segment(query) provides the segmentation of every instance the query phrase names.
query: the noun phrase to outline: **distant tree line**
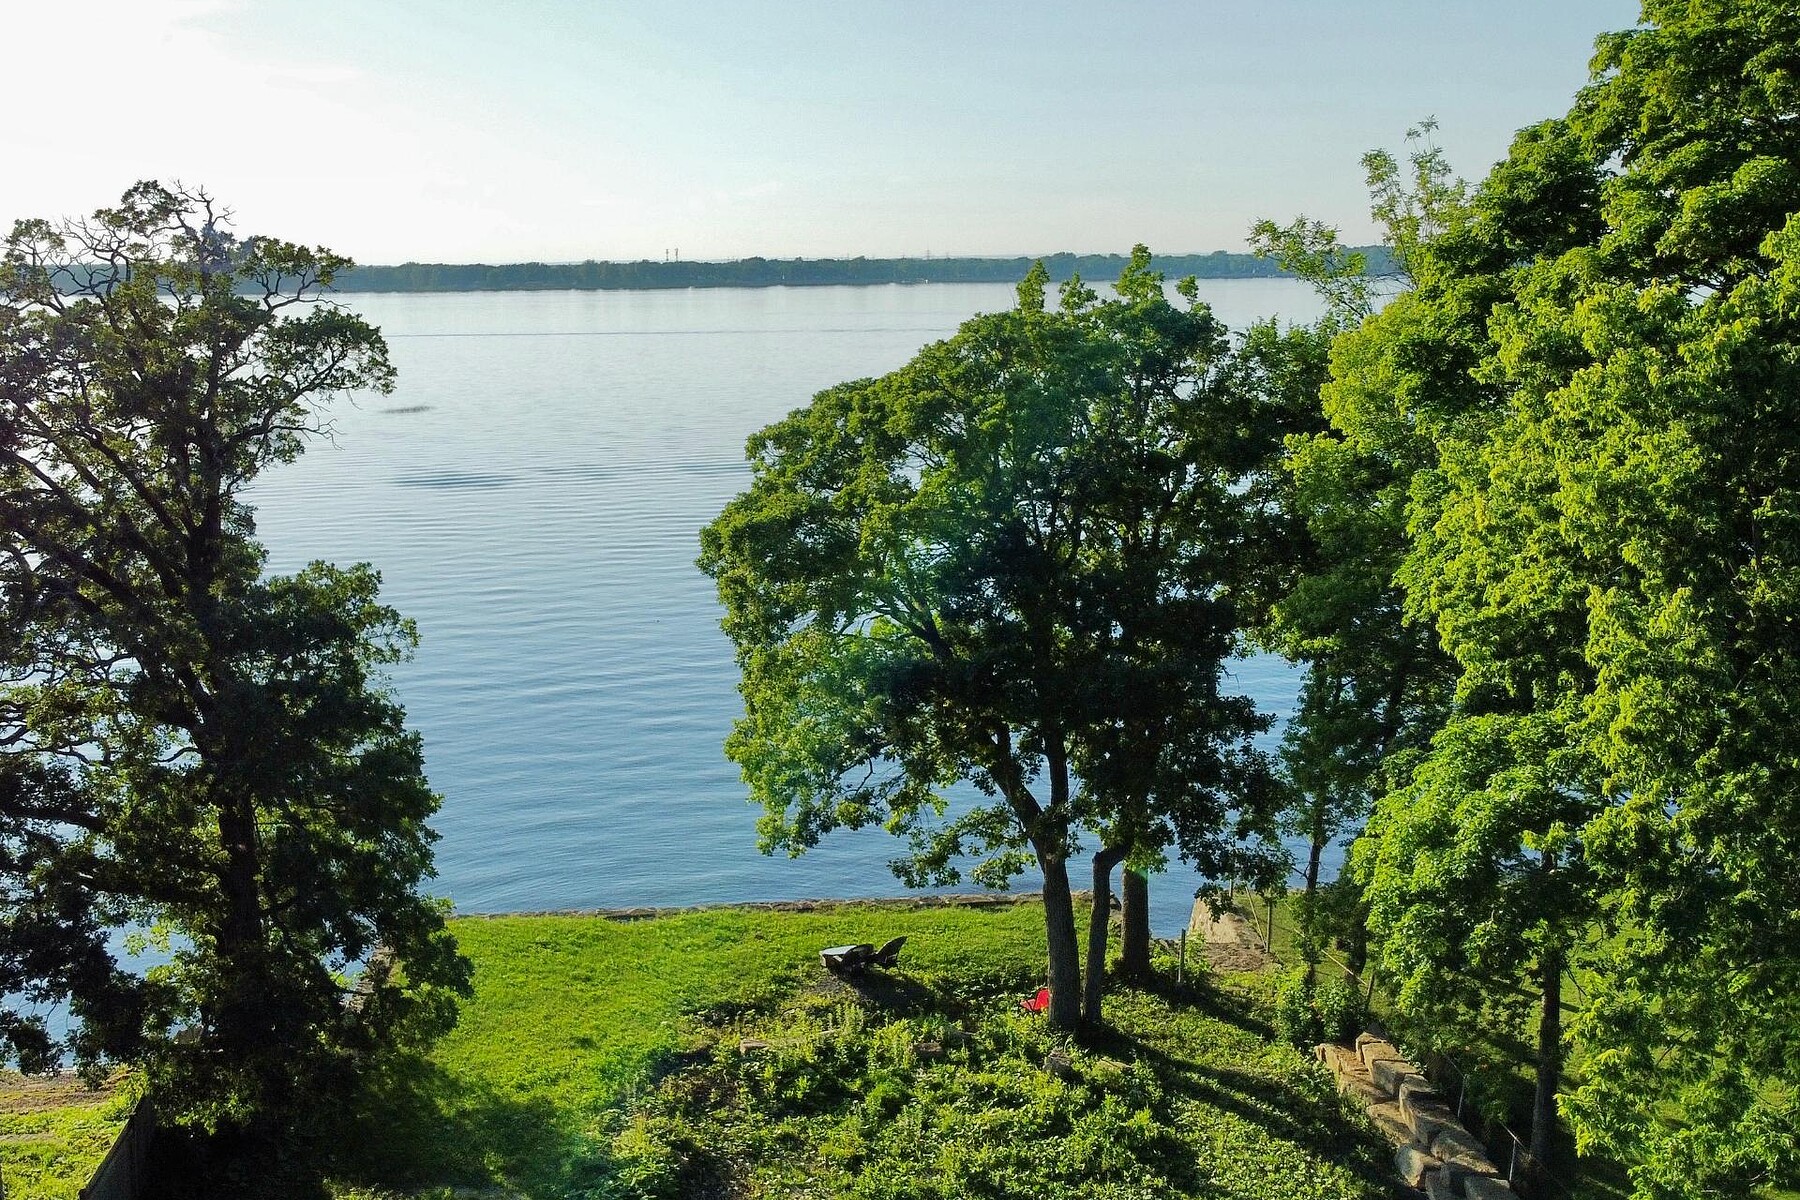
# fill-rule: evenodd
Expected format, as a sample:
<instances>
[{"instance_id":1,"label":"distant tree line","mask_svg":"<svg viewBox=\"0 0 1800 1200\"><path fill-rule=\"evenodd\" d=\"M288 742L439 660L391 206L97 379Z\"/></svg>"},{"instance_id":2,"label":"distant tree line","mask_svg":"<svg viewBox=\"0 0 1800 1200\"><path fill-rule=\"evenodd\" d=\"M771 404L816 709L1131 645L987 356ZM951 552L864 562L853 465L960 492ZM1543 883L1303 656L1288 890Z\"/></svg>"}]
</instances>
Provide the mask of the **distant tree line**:
<instances>
[{"instance_id":1,"label":"distant tree line","mask_svg":"<svg viewBox=\"0 0 1800 1200\"><path fill-rule=\"evenodd\" d=\"M482 264L407 263L396 266L359 266L342 272L333 282L338 292L401 292L555 290L641 290L671 288L860 285L931 283L1015 283L1031 269L1034 259L972 257L930 258L773 259L752 257L728 262L678 261ZM1269 257L1216 251L1208 254L1157 256L1152 266L1169 277L1228 278L1280 277L1289 273ZM1128 263L1127 256L1060 253L1042 258L1051 282L1062 282L1077 274L1088 278L1117 279ZM1363 247L1369 275L1388 275L1397 272L1386 246Z\"/></svg>"}]
</instances>

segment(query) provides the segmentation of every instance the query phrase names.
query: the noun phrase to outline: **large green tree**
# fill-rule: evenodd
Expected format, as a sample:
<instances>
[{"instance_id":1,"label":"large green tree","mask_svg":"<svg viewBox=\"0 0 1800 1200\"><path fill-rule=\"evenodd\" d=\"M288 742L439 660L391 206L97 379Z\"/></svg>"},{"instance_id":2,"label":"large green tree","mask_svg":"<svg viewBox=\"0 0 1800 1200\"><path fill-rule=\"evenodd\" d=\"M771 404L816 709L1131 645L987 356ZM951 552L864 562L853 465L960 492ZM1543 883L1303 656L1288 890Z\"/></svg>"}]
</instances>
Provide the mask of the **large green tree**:
<instances>
[{"instance_id":1,"label":"large green tree","mask_svg":"<svg viewBox=\"0 0 1800 1200\"><path fill-rule=\"evenodd\" d=\"M1536 1044L1530 1149L1539 1168L1548 1161L1557 1124L1555 1097L1563 1079L1562 993L1569 970L1600 910L1580 831L1605 806L1598 780L1562 732L1589 674L1575 634L1579 567L1555 542L1523 455L1494 453L1489 436L1512 400L1512 388L1495 371L1494 317L1511 301L1525 237L1542 249L1575 244L1588 229L1579 205L1556 222L1541 219L1589 176L1548 128L1522 133L1514 156L1471 193L1447 183L1429 148L1413 156L1415 184L1401 187L1388 160L1372 159L1379 211L1392 229L1411 287L1338 341L1327 397L1345 444L1394 463L1405 536L1391 579L1404 587L1404 615L1415 628L1428 629L1455 664L1455 697L1413 746L1422 756L1405 776L1392 772L1353 862L1364 883L1371 924L1402 1005L1426 1036L1503 1081L1510 1065L1483 1051L1513 1036Z\"/></svg>"},{"instance_id":2,"label":"large green tree","mask_svg":"<svg viewBox=\"0 0 1800 1200\"><path fill-rule=\"evenodd\" d=\"M1307 326L1253 326L1245 349L1256 348L1261 388L1288 413L1282 471L1274 492L1291 525L1293 545L1260 621L1259 640L1303 667L1303 683L1279 754L1286 795L1282 831L1308 846L1295 913L1310 976L1331 931L1349 939L1360 966L1364 914L1340 886L1327 905L1320 891L1323 851L1361 834L1378 798L1406 778L1409 766L1442 723L1453 673L1429 622L1408 611L1398 572L1407 552L1406 517L1411 480L1435 449L1365 377L1357 365L1365 344L1358 331L1377 317L1381 290L1396 283L1367 276L1365 257L1342 246L1333 227L1302 218L1283 226L1261 221L1251 232L1252 247L1313 286L1325 304L1325 314ZM1425 141L1422 128L1405 168L1383 151L1365 157L1375 212L1409 285L1423 238L1461 198L1438 151Z\"/></svg>"},{"instance_id":3,"label":"large green tree","mask_svg":"<svg viewBox=\"0 0 1800 1200\"><path fill-rule=\"evenodd\" d=\"M1602 805L1596 780L1558 734L1558 713L1587 672L1555 609L1574 566L1545 543L1525 485L1503 490L1521 508L1465 507L1456 491L1463 482L1498 479L1521 464L1488 454L1486 437L1508 402L1509 388L1489 367L1496 350L1489 323L1510 297L1523 244L1571 246L1593 227L1582 204L1583 166L1547 128L1521 135L1518 155L1473 192L1452 176L1426 124L1411 132L1405 160L1378 151L1364 158L1375 206L1401 276L1397 293L1384 306L1327 227L1304 221L1256 229L1259 246L1314 282L1329 301L1330 372L1320 392L1329 428L1289 439L1292 500L1313 541L1294 587L1275 604L1266 637L1307 666L1307 683L1283 755L1294 798L1289 825L1314 845L1370 821L1350 862L1386 967L1421 1038L1468 1061L1493 1035L1535 1037L1538 1047L1532 1143L1539 1163L1547 1157L1562 1070L1561 991L1576 946L1598 912L1578 830ZM1518 566L1533 582L1509 595L1494 592L1495 578ZM1466 535L1477 528L1490 542L1478 551ZM1508 1059L1491 1076L1510 1077Z\"/></svg>"},{"instance_id":4,"label":"large green tree","mask_svg":"<svg viewBox=\"0 0 1800 1200\"><path fill-rule=\"evenodd\" d=\"M1577 1054L1576 1086L1560 1102L1580 1141L1624 1156L1641 1195L1737 1194L1794 1175L1800 1135L1795 858L1792 565L1797 333L1795 184L1800 174L1800 13L1784 3L1651 2L1638 28L1599 39L1593 79L1566 116L1527 129L1479 187L1418 226L1417 251L1400 250L1415 286L1336 343L1327 401L1346 444L1420 448L1405 489L1406 553L1398 571L1410 611L1431 623L1460 674L1450 719L1409 781L1385 797L1361 852L1391 965L1418 1005L1522 981L1534 987L1539 1069L1532 1142L1541 1161L1555 1116L1565 1045ZM1588 995L1565 1037L1558 996L1576 964Z\"/></svg>"},{"instance_id":5,"label":"large green tree","mask_svg":"<svg viewBox=\"0 0 1800 1200\"><path fill-rule=\"evenodd\" d=\"M1574 565L1571 622L1590 673L1580 714L1567 727L1612 801L1584 831L1591 859L1608 886L1607 984L1576 1023L1580 1047L1592 1063L1568 1107L1582 1141L1626 1150L1641 1194L1736 1192L1800 1172L1800 1010L1800 895L1791 866L1800 850L1794 722L1796 494L1800 441L1793 402L1800 379L1800 12L1785 3L1652 3L1639 28L1599 40L1594 81L1542 138L1575 163L1554 175L1533 162L1538 178L1561 178L1556 212L1595 231L1578 246L1546 246L1520 274L1516 302L1495 317L1495 370L1514 398L1491 440L1491 456L1524 463L1557 554Z\"/></svg>"},{"instance_id":6,"label":"large green tree","mask_svg":"<svg viewBox=\"0 0 1800 1200\"><path fill-rule=\"evenodd\" d=\"M375 571L315 564L291 576L267 576L244 491L264 468L293 458L323 424L318 405L341 391L388 387L393 375L378 331L318 296L346 260L271 238L236 239L206 195L143 183L87 220L19 222L5 241L0 269L0 613L9 635L0 649L0 981L39 999L67 1000L75 1020L68 1046L83 1066L121 1059L144 1072L165 1118L261 1134L337 1092L365 1051L448 1026L469 977L435 904L416 889L431 872L429 817L439 803L423 776L420 744L380 677L415 644L412 626L378 600ZM125 969L108 950L108 936L127 932L161 948L148 973ZM352 977L379 947L404 965L398 972L371 963L352 1006ZM19 1049L44 1049L27 1024Z\"/></svg>"},{"instance_id":7,"label":"large green tree","mask_svg":"<svg viewBox=\"0 0 1800 1200\"><path fill-rule=\"evenodd\" d=\"M1070 1028L1081 1015L1082 973L1068 870L1084 829L1101 840L1098 880L1121 858L1147 859L1172 846L1198 857L1222 855L1258 822L1261 766L1247 739L1265 723L1249 700L1222 692L1223 666L1239 648L1238 591L1261 550L1239 481L1246 429L1216 371L1227 350L1223 329L1202 304L1170 305L1140 246L1108 302L1073 281L1049 310L1041 268L1025 279L1016 310L976 318L890 376L837 386L750 440L754 482L702 535L702 567L715 577L743 674L744 715L727 746L763 807L763 847L799 853L832 829L881 824L912 842L898 869L913 884L953 879L960 854L982 854L976 878L1000 884L1034 860L1044 881L1053 1023ZM949 817L944 789L966 779L984 799Z\"/></svg>"}]
</instances>

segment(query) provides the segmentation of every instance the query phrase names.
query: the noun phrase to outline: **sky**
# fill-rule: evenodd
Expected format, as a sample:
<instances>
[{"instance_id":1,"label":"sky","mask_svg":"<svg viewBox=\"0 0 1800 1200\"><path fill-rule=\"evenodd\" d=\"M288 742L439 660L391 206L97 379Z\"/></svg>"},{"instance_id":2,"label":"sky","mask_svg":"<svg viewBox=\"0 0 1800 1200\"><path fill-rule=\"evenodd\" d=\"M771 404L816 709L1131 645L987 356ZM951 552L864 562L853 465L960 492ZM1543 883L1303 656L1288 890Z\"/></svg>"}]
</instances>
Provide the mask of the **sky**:
<instances>
[{"instance_id":1,"label":"sky","mask_svg":"<svg viewBox=\"0 0 1800 1200\"><path fill-rule=\"evenodd\" d=\"M1458 172L1479 178L1520 127L1563 112L1585 79L1594 35L1634 24L1638 6L1625 0L1032 0L1028 3L909 0L0 0L12 117L0 127L0 221L88 213L143 177L202 186L235 213L238 230L326 246L366 263L620 259L1028 254L1123 251L1139 241L1167 254L1241 248L1252 221L1305 214L1337 224L1349 242L1374 241L1359 159L1371 147L1401 148L1406 130L1428 116Z\"/></svg>"}]
</instances>

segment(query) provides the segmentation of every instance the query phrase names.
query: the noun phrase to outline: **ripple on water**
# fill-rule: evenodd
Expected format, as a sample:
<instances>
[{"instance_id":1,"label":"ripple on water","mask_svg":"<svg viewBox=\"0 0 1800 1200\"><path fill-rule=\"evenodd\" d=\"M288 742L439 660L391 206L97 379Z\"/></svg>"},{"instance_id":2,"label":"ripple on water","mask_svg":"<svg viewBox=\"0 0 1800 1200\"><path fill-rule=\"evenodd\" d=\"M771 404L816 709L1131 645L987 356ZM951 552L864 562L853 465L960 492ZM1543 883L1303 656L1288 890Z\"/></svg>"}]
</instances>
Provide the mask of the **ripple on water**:
<instances>
[{"instance_id":1,"label":"ripple on water","mask_svg":"<svg viewBox=\"0 0 1800 1200\"><path fill-rule=\"evenodd\" d=\"M1013 289L998 285L931 285L911 288L720 290L660 293L540 293L354 296L350 302L387 331L400 381L390 408L360 397L331 413L335 436L260 481L253 498L274 571L319 559L377 564L387 601L418 622L423 640L416 659L394 671L394 686L426 743L431 782L442 794L437 887L470 912L903 892L885 866L901 845L877 831L835 836L798 861L755 853L755 811L721 745L740 709L736 670L709 581L694 568L698 530L748 481L744 439L832 383L889 371L973 312L1010 306ZM1203 283L1203 296L1232 324L1278 310L1304 319L1317 310L1304 288L1286 280ZM1242 663L1240 684L1278 714L1291 705L1295 682L1282 664ZM1195 878L1182 869L1153 881L1158 930L1182 926Z\"/></svg>"}]
</instances>

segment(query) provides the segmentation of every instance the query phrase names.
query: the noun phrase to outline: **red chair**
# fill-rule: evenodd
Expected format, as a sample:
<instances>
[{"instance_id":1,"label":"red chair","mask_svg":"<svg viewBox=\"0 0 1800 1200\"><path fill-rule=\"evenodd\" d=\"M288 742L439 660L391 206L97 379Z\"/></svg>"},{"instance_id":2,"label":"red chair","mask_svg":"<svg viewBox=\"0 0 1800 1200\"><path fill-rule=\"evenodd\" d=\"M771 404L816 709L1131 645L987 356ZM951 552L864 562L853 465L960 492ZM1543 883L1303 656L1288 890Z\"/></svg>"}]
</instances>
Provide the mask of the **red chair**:
<instances>
[{"instance_id":1,"label":"red chair","mask_svg":"<svg viewBox=\"0 0 1800 1200\"><path fill-rule=\"evenodd\" d=\"M1033 996L1021 1000L1021 1008L1028 1013L1036 1014L1044 1012L1050 1006L1051 992L1048 987L1040 987Z\"/></svg>"}]
</instances>

